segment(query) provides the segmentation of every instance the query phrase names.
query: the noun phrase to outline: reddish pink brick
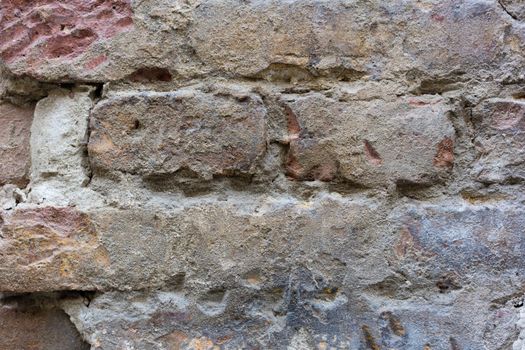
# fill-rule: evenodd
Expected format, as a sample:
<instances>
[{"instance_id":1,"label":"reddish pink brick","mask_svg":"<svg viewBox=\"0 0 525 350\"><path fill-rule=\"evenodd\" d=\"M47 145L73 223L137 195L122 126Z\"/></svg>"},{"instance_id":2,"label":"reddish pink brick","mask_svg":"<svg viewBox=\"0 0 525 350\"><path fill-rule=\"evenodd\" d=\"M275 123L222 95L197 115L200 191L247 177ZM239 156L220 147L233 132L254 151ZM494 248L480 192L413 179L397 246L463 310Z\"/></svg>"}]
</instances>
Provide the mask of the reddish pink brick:
<instances>
[{"instance_id":1,"label":"reddish pink brick","mask_svg":"<svg viewBox=\"0 0 525 350\"><path fill-rule=\"evenodd\" d=\"M113 0L109 1L93 0L75 0L64 2L49 0L8 0L2 3L2 18L0 22L0 57L8 63L26 59L32 65L46 64L48 60L57 58L70 59L82 54L95 41L109 38L120 32L127 30L133 23L131 17L131 6L129 0Z\"/></svg>"}]
</instances>

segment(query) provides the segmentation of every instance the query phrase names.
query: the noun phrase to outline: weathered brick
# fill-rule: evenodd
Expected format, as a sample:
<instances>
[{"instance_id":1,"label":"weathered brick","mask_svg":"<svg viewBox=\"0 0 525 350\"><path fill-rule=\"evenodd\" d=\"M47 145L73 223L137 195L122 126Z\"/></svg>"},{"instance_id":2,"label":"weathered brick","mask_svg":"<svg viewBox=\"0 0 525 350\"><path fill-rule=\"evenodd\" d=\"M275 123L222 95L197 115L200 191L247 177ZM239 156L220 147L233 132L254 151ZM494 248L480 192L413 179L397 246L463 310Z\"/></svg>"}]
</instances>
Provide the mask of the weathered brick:
<instances>
[{"instance_id":1,"label":"weathered brick","mask_svg":"<svg viewBox=\"0 0 525 350\"><path fill-rule=\"evenodd\" d=\"M2 21L0 21L0 30L3 34L0 39L0 56L6 63L14 63L18 61L25 61L28 70L46 64L51 60L56 59L66 62L84 53L94 42L107 39L122 31L128 30L132 24L130 0L95 1L97 0L82 1L78 0L70 1L66 4L51 0L38 0L36 1L7 1L2 4Z\"/></svg>"},{"instance_id":2,"label":"weathered brick","mask_svg":"<svg viewBox=\"0 0 525 350\"><path fill-rule=\"evenodd\" d=\"M72 208L41 207L34 209L24 209L1 213L0 219L0 230L2 237L2 244L0 248L0 292L24 292L85 289L90 290L98 288L95 279L100 276L100 271L109 265L109 261L105 249L101 247L93 224L87 215Z\"/></svg>"},{"instance_id":3,"label":"weathered brick","mask_svg":"<svg viewBox=\"0 0 525 350\"><path fill-rule=\"evenodd\" d=\"M154 67L175 71L184 76L198 76L211 73L290 81L320 77L349 80L364 76L382 78L393 72L404 73L411 70L430 75L439 75L457 72L480 73L479 67L498 69L506 64L517 69L523 64L522 52L524 45L508 16L497 2L463 0L422 3L414 0L401 3L378 1L359 2L310 0L306 1L245 2L231 1L116 1L73 1L70 7L49 0L20 4L10 1L3 5L7 17L2 28L6 34L0 40L1 55L13 72L51 80L67 79L104 81L134 76L131 72L152 67L152 57L156 57ZM510 47L504 47L511 39L515 43ZM508 5L510 12L516 7ZM457 32L467 33L458 37Z\"/></svg>"},{"instance_id":4,"label":"weathered brick","mask_svg":"<svg viewBox=\"0 0 525 350\"><path fill-rule=\"evenodd\" d=\"M94 238L87 243L77 243L75 239L59 244L70 245L71 254L82 254L82 258L72 267L72 280L78 290L91 289L96 283L98 290L131 290L165 288L180 288L182 284L189 286L196 286L202 283L216 285L236 283L235 276L243 275L249 284L258 284L270 278L275 271L306 261L312 261L311 265L321 269L327 279L340 278L345 270L345 263L336 260L357 259L362 264L380 266L384 260L380 253L365 259L361 252L367 249L377 252L378 246L372 247L379 234L380 221L377 215L377 202L360 199L343 200L337 197L328 196L309 202L262 197L250 199L243 197L223 202L198 202L171 210L159 208L131 208L124 210L104 207L86 210L88 217L104 249L97 247ZM58 288L65 280L62 276L49 273L49 283L54 282ZM32 276L20 278L30 287L37 288L40 279L30 284ZM369 278L357 271L355 278L364 278L363 283ZM22 270L10 267L14 276ZM366 271L366 275L370 277L377 272ZM92 255L101 256L101 264ZM7 285L5 276L1 276L3 285ZM31 225L32 221L28 219L26 226ZM372 226L368 222L379 222ZM324 222L331 222L326 228ZM261 272L252 274L255 269Z\"/></svg>"},{"instance_id":5,"label":"weathered brick","mask_svg":"<svg viewBox=\"0 0 525 350\"><path fill-rule=\"evenodd\" d=\"M499 201L496 205L466 205L456 202L431 205L410 206L401 213L393 214L394 222L399 225L397 243L392 247L396 257L408 266L413 262L418 262L429 274L416 277L431 276L436 277L445 275L450 272L460 279L468 279L484 278L488 275L514 275L515 271L523 269L525 265L521 255L525 247L525 237L520 233L524 223L523 208L516 203ZM447 292L455 286L440 286L439 280L436 280L437 286ZM406 270L411 274L415 271L409 266ZM523 279L522 274L516 275L516 279Z\"/></svg>"},{"instance_id":6,"label":"weathered brick","mask_svg":"<svg viewBox=\"0 0 525 350\"><path fill-rule=\"evenodd\" d=\"M24 350L85 350L89 349L89 344L85 343L65 312L56 307L44 305L39 305L39 300L24 300L22 296L21 298L12 298L7 302L3 301L3 305L0 308L0 348L6 350L13 350L17 349Z\"/></svg>"},{"instance_id":7,"label":"weathered brick","mask_svg":"<svg viewBox=\"0 0 525 350\"><path fill-rule=\"evenodd\" d=\"M89 144L89 155L94 168L100 171L109 171L114 170L147 176L162 175L172 175L185 169L204 178L210 178L214 175L223 175L252 174L258 159L265 152L266 142L265 120L266 112L261 100L257 96L250 94L205 93L192 89L165 93L147 93L124 95L110 98L98 104L92 112L91 133Z\"/></svg>"},{"instance_id":8,"label":"weathered brick","mask_svg":"<svg viewBox=\"0 0 525 350\"><path fill-rule=\"evenodd\" d=\"M473 118L476 125L476 135L474 142L478 152L478 156L473 168L473 174L477 180L487 183L498 183L522 181L525 179L525 102L509 99L491 99L482 103L473 110Z\"/></svg>"},{"instance_id":9,"label":"weathered brick","mask_svg":"<svg viewBox=\"0 0 525 350\"><path fill-rule=\"evenodd\" d=\"M285 107L288 119L290 149L287 160L287 173L293 178L300 180L316 180L329 181L339 177L366 186L386 186L390 183L405 184L431 184L449 172L453 165L454 149L454 130L446 115L449 109L443 99L433 96L409 97L399 99L393 102L377 101L361 101L341 102L327 98L320 94L311 94L303 97L290 97Z\"/></svg>"},{"instance_id":10,"label":"weathered brick","mask_svg":"<svg viewBox=\"0 0 525 350\"><path fill-rule=\"evenodd\" d=\"M23 187L29 182L29 169L31 160L29 142L31 125L33 118L33 108L25 107L19 107L6 103L0 103L0 165L0 185L8 183L14 184Z\"/></svg>"}]
</instances>

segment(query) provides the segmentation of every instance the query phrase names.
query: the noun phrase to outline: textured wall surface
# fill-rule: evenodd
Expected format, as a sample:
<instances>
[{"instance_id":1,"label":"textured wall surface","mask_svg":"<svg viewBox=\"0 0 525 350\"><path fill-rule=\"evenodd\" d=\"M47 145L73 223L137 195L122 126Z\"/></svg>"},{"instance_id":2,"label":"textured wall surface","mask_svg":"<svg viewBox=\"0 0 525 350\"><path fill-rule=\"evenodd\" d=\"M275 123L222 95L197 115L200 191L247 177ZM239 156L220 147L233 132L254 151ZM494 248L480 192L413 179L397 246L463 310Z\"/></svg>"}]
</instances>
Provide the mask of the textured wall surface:
<instances>
[{"instance_id":1,"label":"textured wall surface","mask_svg":"<svg viewBox=\"0 0 525 350\"><path fill-rule=\"evenodd\" d=\"M525 2L519 0L95 0L1 0L0 5L0 350L231 350L235 349L476 350L525 350Z\"/></svg>"}]
</instances>

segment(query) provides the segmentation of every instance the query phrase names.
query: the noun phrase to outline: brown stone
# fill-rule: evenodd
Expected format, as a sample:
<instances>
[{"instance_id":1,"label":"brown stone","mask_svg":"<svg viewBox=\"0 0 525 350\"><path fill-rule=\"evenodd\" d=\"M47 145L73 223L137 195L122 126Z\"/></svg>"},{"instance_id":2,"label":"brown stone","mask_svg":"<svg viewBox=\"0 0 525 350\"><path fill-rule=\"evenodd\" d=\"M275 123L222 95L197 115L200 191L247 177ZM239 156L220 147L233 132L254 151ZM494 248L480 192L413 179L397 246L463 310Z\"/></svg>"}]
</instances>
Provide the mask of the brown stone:
<instances>
[{"instance_id":1,"label":"brown stone","mask_svg":"<svg viewBox=\"0 0 525 350\"><path fill-rule=\"evenodd\" d=\"M17 185L21 187L25 187L29 181L30 155L29 144L31 123L33 119L33 108L18 107L7 103L0 103L0 166L0 185L9 183Z\"/></svg>"},{"instance_id":2,"label":"brown stone","mask_svg":"<svg viewBox=\"0 0 525 350\"><path fill-rule=\"evenodd\" d=\"M264 79L290 82L323 78L346 81L367 77L391 79L389 74L416 71L430 75L440 75L463 71L482 77L484 69L505 70L523 65L523 43L518 28L510 28L512 17L523 18L523 6L519 0L504 0L507 14L497 2L446 0L435 4L429 1L407 1L401 4L376 0L364 3L339 0L329 1L311 0L298 2L174 1L145 0L133 2L128 0L98 1L69 1L67 5L50 0L39 0L30 2L4 1L2 9L5 13L0 28L4 34L0 40L0 53L12 71L18 75L26 74L47 80L70 79L104 81L122 79L138 69L152 65L191 77L217 74L255 77ZM506 47L510 40L514 41L511 47Z\"/></svg>"},{"instance_id":3,"label":"brown stone","mask_svg":"<svg viewBox=\"0 0 525 350\"><path fill-rule=\"evenodd\" d=\"M437 151L436 155L434 159L434 165L438 167L452 168L454 163L454 141L450 138L447 137L438 144Z\"/></svg>"},{"instance_id":4,"label":"brown stone","mask_svg":"<svg viewBox=\"0 0 525 350\"><path fill-rule=\"evenodd\" d=\"M89 349L89 344L83 342L82 338L69 319L68 315L61 310L50 306L40 305L36 302L26 301L22 298L15 298L15 301L11 301L6 303L0 307L0 348L4 350L85 350Z\"/></svg>"},{"instance_id":5,"label":"brown stone","mask_svg":"<svg viewBox=\"0 0 525 350\"><path fill-rule=\"evenodd\" d=\"M21 292L86 289L90 290L96 288L95 280L102 269L109 265L109 259L105 250L100 245L94 226L87 215L72 208L41 207L41 208L16 210L10 213L3 213L0 217L0 230L2 237L2 244L0 248L0 286L2 292Z\"/></svg>"},{"instance_id":6,"label":"brown stone","mask_svg":"<svg viewBox=\"0 0 525 350\"><path fill-rule=\"evenodd\" d=\"M89 154L94 168L100 171L114 170L148 176L161 175L172 175L183 170L207 178L217 175L228 176L253 173L258 159L264 153L266 145L265 117L266 111L260 99L254 95L244 94L234 96L227 93L205 93L194 90L182 90L177 92L132 94L111 98L97 105L92 114Z\"/></svg>"},{"instance_id":7,"label":"brown stone","mask_svg":"<svg viewBox=\"0 0 525 350\"><path fill-rule=\"evenodd\" d=\"M478 181L489 183L500 183L521 181L525 180L525 139L525 102L511 99L490 99L477 106L472 113L477 129L476 137L474 141L478 152L478 156L473 168L473 174Z\"/></svg>"},{"instance_id":8,"label":"brown stone","mask_svg":"<svg viewBox=\"0 0 525 350\"><path fill-rule=\"evenodd\" d=\"M392 102L378 101L359 101L341 102L330 99L318 94L310 94L303 97L290 97L286 107L288 118L293 114L293 123L289 122L289 137L290 149L288 154L287 169L288 175L299 180L317 180L328 181L340 178L367 186L386 186L390 183L407 183L430 184L447 174L453 164L453 148L454 130L446 115L449 109L442 99L430 96L402 98Z\"/></svg>"}]
</instances>

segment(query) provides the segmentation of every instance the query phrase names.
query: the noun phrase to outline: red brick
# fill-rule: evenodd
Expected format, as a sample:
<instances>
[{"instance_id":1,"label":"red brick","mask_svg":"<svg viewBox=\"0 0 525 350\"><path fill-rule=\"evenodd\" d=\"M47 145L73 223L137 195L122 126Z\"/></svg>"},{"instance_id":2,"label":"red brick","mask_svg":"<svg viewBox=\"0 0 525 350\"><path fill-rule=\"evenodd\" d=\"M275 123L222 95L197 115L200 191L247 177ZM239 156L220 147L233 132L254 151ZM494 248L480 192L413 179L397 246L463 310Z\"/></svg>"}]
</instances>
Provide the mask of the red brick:
<instances>
[{"instance_id":1,"label":"red brick","mask_svg":"<svg viewBox=\"0 0 525 350\"><path fill-rule=\"evenodd\" d=\"M2 21L0 21L0 30L3 34L0 38L0 57L9 63L27 59L30 66L45 64L51 59L71 59L85 52L90 45L96 41L109 38L122 31L128 30L132 24L131 13L131 5L129 0L113 0L109 1L91 0L75 0L64 3L52 0L38 0L34 1L14 0L8 0L2 3Z\"/></svg>"}]
</instances>

